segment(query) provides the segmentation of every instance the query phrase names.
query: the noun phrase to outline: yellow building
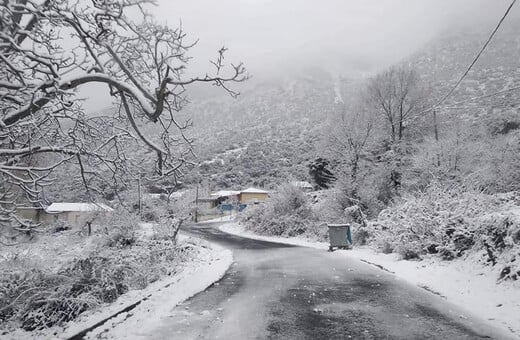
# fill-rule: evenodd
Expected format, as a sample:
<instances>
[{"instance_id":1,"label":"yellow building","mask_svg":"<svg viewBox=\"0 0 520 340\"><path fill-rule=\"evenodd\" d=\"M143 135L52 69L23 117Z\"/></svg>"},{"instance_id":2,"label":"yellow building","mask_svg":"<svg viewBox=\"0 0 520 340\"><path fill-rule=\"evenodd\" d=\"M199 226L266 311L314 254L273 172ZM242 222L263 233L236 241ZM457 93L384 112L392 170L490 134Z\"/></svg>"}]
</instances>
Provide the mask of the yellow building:
<instances>
[{"instance_id":1,"label":"yellow building","mask_svg":"<svg viewBox=\"0 0 520 340\"><path fill-rule=\"evenodd\" d=\"M238 199L241 204L254 204L267 201L268 196L268 192L260 189L254 188L251 187L242 191L238 194Z\"/></svg>"}]
</instances>

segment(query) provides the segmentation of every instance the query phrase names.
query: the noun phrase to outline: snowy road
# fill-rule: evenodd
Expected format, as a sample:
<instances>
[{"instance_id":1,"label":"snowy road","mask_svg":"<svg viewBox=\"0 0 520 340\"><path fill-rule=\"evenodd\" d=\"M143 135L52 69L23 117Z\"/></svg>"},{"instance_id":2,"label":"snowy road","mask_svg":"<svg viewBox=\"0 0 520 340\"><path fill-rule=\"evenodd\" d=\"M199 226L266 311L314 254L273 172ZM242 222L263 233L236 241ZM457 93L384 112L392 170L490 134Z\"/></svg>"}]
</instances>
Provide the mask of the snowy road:
<instances>
[{"instance_id":1,"label":"snowy road","mask_svg":"<svg viewBox=\"0 0 520 340\"><path fill-rule=\"evenodd\" d=\"M324 251L242 238L224 233L216 229L215 224L186 227L187 232L233 249L235 262L221 281L173 309L169 319L163 323L153 334L147 334L147 339L356 339L504 339L506 337L439 298L420 289L397 280L392 276L355 260L351 262Z\"/></svg>"}]
</instances>

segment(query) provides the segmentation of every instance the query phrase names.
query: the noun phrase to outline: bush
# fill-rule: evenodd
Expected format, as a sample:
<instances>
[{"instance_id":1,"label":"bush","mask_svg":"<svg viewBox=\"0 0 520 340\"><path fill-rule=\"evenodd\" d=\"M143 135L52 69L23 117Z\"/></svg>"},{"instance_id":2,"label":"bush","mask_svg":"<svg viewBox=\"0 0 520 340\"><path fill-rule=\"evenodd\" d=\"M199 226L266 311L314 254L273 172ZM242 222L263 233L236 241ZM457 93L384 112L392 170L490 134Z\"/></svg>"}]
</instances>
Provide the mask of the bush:
<instances>
[{"instance_id":1,"label":"bush","mask_svg":"<svg viewBox=\"0 0 520 340\"><path fill-rule=\"evenodd\" d=\"M133 245L137 242L136 232L138 225L139 218L137 216L126 211L115 211L114 213L110 214L108 218L103 221L104 229L107 235L106 245L109 247L121 248Z\"/></svg>"},{"instance_id":2,"label":"bush","mask_svg":"<svg viewBox=\"0 0 520 340\"><path fill-rule=\"evenodd\" d=\"M174 274L177 264L186 260L190 249L181 249L175 245L174 240L150 240L136 243L137 247L128 247L121 249L102 248L87 257L70 262L55 273L38 268L9 269L0 274L0 322L4 325L10 323L29 331L39 330L61 324L74 319L82 313L101 304L114 302L118 297L132 289L141 289L164 276Z\"/></svg>"},{"instance_id":3,"label":"bush","mask_svg":"<svg viewBox=\"0 0 520 340\"><path fill-rule=\"evenodd\" d=\"M399 255L401 259L405 260L420 259L419 252L420 252L414 244L409 244L403 243L405 244L400 244L396 246L395 253L396 251Z\"/></svg>"},{"instance_id":4,"label":"bush","mask_svg":"<svg viewBox=\"0 0 520 340\"><path fill-rule=\"evenodd\" d=\"M352 236L354 244L359 245L366 245L368 242L371 236L369 232L366 228L357 228L352 230Z\"/></svg>"},{"instance_id":5,"label":"bush","mask_svg":"<svg viewBox=\"0 0 520 340\"><path fill-rule=\"evenodd\" d=\"M100 302L93 296L87 292L74 291L77 283L77 278L64 275L51 274L37 269L32 269L27 271L11 273L2 276L1 284L0 319L3 323L13 319L18 319L22 328L29 331L50 327L73 319L86 310L96 305Z\"/></svg>"},{"instance_id":6,"label":"bush","mask_svg":"<svg viewBox=\"0 0 520 340\"><path fill-rule=\"evenodd\" d=\"M248 229L260 234L290 237L303 235L315 238L324 239L326 235L326 229L321 225L311 209L309 199L300 189L290 185L283 185L265 204L249 207L240 222Z\"/></svg>"},{"instance_id":7,"label":"bush","mask_svg":"<svg viewBox=\"0 0 520 340\"><path fill-rule=\"evenodd\" d=\"M501 279L515 280L519 278L520 265L518 260L520 252L520 206L519 193L498 194L492 195L464 190L459 187L446 187L434 182L424 192L405 196L389 208L381 212L376 222L370 224L367 228L372 236L369 240L384 252L392 251L399 253L403 259L414 259L426 254L433 254L445 260L451 260L465 255L470 252L482 254L486 264L502 266Z\"/></svg>"}]
</instances>

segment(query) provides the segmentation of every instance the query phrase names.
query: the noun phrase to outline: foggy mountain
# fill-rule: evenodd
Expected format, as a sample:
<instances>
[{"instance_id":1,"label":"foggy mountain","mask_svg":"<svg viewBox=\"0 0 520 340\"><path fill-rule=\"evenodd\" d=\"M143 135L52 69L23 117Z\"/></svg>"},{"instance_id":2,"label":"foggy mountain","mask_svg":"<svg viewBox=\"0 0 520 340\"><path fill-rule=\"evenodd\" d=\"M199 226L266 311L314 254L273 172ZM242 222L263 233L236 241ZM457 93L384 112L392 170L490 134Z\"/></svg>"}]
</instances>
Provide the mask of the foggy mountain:
<instances>
[{"instance_id":1,"label":"foggy mountain","mask_svg":"<svg viewBox=\"0 0 520 340\"><path fill-rule=\"evenodd\" d=\"M197 142L196 150L201 162L199 170L201 176L211 179L212 185L216 187L234 187L248 185L271 187L289 179L302 180L307 178L307 165L316 152L315 148L323 121L342 108L341 88L342 81L319 69L307 69L297 76L276 79L258 84L253 88L243 92L239 98L234 100L228 98L209 101L187 107L187 111L194 121L194 131Z\"/></svg>"},{"instance_id":2,"label":"foggy mountain","mask_svg":"<svg viewBox=\"0 0 520 340\"><path fill-rule=\"evenodd\" d=\"M520 102L520 91L507 92L502 95L488 97L476 100L473 99L520 86L520 37L518 33L520 26L520 22L512 22L502 28L465 79L454 93L452 97L447 99L445 113L456 108L459 115L475 117L491 112L503 111L513 107L517 108ZM475 32L461 31L463 32L446 32L443 36L432 42L406 60L417 70L424 82L430 84L432 96L438 100L448 92L455 84L471 62L490 33L485 31Z\"/></svg>"},{"instance_id":3,"label":"foggy mountain","mask_svg":"<svg viewBox=\"0 0 520 340\"><path fill-rule=\"evenodd\" d=\"M213 188L236 188L248 185L254 185L270 188L290 180L309 180L308 163L319 156L319 145L324 125L333 115L345 110L345 104L362 86L364 79L339 76L316 67L303 69L298 73L291 73L260 82L253 79L236 100L215 95L207 100L200 100L201 96L187 107L185 113L193 118L194 126L193 133L196 140L196 150L201 165L195 173L188 175L187 181L192 182L196 177L208 179ZM441 109L441 115L474 118L491 113L498 114L518 109L520 94L514 91L457 105L456 103L500 91L520 85L520 38L516 33L520 25L517 23L504 28L496 37L469 75L446 103L446 108ZM443 96L455 83L482 45L489 32L460 31L455 33L447 32L401 62L409 64L416 68L423 82L429 86L431 101L434 102ZM346 64L345 69L352 68Z\"/></svg>"}]
</instances>

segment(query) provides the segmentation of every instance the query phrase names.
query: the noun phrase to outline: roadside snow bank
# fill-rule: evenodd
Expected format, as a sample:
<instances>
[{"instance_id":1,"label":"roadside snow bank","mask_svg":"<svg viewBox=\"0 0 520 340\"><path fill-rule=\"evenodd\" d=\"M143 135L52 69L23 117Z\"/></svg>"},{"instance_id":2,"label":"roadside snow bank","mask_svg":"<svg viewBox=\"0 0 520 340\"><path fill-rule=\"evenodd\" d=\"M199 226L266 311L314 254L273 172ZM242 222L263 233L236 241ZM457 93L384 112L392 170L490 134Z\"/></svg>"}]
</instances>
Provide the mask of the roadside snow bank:
<instances>
[{"instance_id":1,"label":"roadside snow bank","mask_svg":"<svg viewBox=\"0 0 520 340\"><path fill-rule=\"evenodd\" d=\"M132 339L145 338L168 317L171 310L178 304L204 290L223 276L233 261L233 255L231 251L220 246L199 239L178 235L183 242L191 242L201 248L199 256L189 263L183 271L170 280L163 281L152 289L153 294L134 309L128 312L122 313L102 326L87 334L86 339Z\"/></svg>"},{"instance_id":2,"label":"roadside snow bank","mask_svg":"<svg viewBox=\"0 0 520 340\"><path fill-rule=\"evenodd\" d=\"M399 260L398 254L386 254L378 253L367 247L356 247L351 250L335 252L336 256L356 259L376 266L395 274L397 278L402 279L436 294L457 305L468 310L477 317L487 320L496 327L511 333L520 338L520 282L507 281L497 285L497 269L492 267L483 267L477 263L477 259L473 258L458 259L451 261L443 261L438 258L431 257L420 261L409 261ZM316 248L324 250L328 249L328 243L318 242L297 238L287 238L257 235L245 229L236 223L231 223L220 226L220 230L234 235L266 241Z\"/></svg>"},{"instance_id":3,"label":"roadside snow bank","mask_svg":"<svg viewBox=\"0 0 520 340\"><path fill-rule=\"evenodd\" d=\"M287 244L306 247L321 249L328 249L329 244L325 242L318 242L310 240L300 237L293 237L287 238L276 236L269 236L259 235L247 230L242 226L237 223L229 223L218 227L221 231L243 237L265 241L270 242Z\"/></svg>"},{"instance_id":4,"label":"roadside snow bank","mask_svg":"<svg viewBox=\"0 0 520 340\"><path fill-rule=\"evenodd\" d=\"M227 222L234 221L237 215L235 214L231 214L233 215L223 215L220 217L213 219L200 222L198 223L201 224L210 223L223 222Z\"/></svg>"},{"instance_id":5,"label":"roadside snow bank","mask_svg":"<svg viewBox=\"0 0 520 340\"><path fill-rule=\"evenodd\" d=\"M132 339L137 338L137 333L141 334L157 325L168 312L179 303L205 289L223 276L233 261L233 256L231 251L200 239L178 234L178 243L180 247L190 248L194 256L174 271L173 275L153 283L141 290L133 290L121 296L113 303L82 314L75 320L61 327L53 327L43 331L27 332L20 329L8 334L0 334L0 338L16 340L23 339L47 339L57 340L70 338L133 305L138 304L134 309L120 314L86 335L85 338L94 338L99 335L103 338L116 339Z\"/></svg>"}]
</instances>

